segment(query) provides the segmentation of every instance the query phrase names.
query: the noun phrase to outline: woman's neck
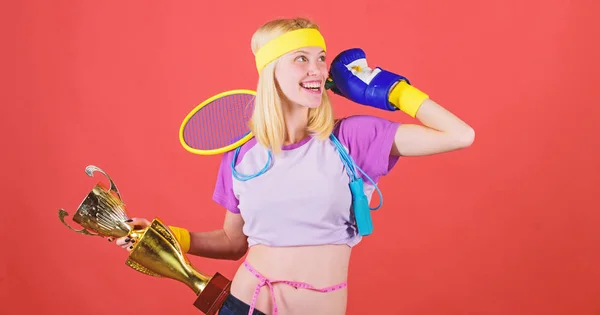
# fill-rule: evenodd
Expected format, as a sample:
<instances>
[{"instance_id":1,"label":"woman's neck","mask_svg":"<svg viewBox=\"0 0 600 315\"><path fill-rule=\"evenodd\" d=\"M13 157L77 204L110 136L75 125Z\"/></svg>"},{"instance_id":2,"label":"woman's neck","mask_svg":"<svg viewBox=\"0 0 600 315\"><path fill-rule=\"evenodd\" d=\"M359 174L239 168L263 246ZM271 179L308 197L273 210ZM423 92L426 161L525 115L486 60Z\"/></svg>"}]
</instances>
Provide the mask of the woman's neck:
<instances>
[{"instance_id":1,"label":"woman's neck","mask_svg":"<svg viewBox=\"0 0 600 315\"><path fill-rule=\"evenodd\" d=\"M308 136L308 132L307 128L308 122L308 108L302 106L289 104L291 105L283 106L283 111L286 127L286 137L284 141L284 145L294 144L302 140Z\"/></svg>"}]
</instances>

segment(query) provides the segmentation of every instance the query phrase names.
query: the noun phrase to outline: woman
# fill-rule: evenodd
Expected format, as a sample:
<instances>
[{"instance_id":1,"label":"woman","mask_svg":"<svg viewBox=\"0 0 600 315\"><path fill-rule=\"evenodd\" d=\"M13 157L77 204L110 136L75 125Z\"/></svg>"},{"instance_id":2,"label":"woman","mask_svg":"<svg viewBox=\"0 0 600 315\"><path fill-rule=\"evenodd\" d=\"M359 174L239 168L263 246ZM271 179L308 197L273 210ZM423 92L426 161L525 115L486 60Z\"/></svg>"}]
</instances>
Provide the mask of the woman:
<instances>
[{"instance_id":1,"label":"woman","mask_svg":"<svg viewBox=\"0 0 600 315\"><path fill-rule=\"evenodd\" d=\"M473 142L474 132L469 126L406 82L404 78L379 68L369 69L363 50L353 49L340 53L328 69L325 42L315 24L305 19L283 19L269 22L259 28L251 40L259 77L255 107L250 127L256 137L237 150L224 154L217 181L213 199L227 209L223 229L209 232L189 232L183 228L171 227L187 254L220 259L237 260L248 254L233 278L230 295L219 314L345 314L347 298L346 282L351 249L361 241L353 210L353 194L349 188L349 164L344 164L342 150L347 150L364 180L364 193L369 199L379 178L391 170L400 156L428 155L465 148ZM335 121L330 102L324 87L329 76L335 82L334 92L358 103L389 110L400 110L420 120L424 125L402 124L371 116L354 116ZM132 239L117 239L116 244L130 250ZM148 226L148 220L139 218L130 223L139 227ZM282 283L270 283L274 279L289 281Z\"/></svg>"}]
</instances>

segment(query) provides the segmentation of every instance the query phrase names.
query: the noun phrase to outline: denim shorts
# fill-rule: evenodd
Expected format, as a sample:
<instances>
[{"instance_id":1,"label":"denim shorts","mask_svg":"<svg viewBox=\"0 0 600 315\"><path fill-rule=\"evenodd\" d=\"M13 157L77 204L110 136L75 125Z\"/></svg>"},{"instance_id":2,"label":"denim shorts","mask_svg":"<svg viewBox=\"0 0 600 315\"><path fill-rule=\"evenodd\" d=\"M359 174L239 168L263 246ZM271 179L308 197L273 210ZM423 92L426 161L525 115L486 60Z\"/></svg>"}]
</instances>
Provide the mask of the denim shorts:
<instances>
[{"instance_id":1,"label":"denim shorts","mask_svg":"<svg viewBox=\"0 0 600 315\"><path fill-rule=\"evenodd\" d=\"M218 315L248 315L249 310L250 306L244 302L240 300L231 294L229 294L224 303L219 311ZM253 312L253 315L267 315L262 312L255 309Z\"/></svg>"}]
</instances>

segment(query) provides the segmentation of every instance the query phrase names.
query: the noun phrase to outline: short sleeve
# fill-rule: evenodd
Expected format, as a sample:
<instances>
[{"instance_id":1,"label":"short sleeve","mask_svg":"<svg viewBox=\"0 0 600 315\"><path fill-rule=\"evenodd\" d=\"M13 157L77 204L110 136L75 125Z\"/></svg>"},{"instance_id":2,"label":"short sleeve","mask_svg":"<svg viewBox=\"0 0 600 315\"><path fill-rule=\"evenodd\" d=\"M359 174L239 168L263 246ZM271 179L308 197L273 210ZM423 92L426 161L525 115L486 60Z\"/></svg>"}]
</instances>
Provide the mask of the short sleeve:
<instances>
[{"instance_id":1,"label":"short sleeve","mask_svg":"<svg viewBox=\"0 0 600 315\"><path fill-rule=\"evenodd\" d=\"M350 155L354 161L370 178L376 181L382 176L387 175L397 162L399 157L390 155L394 141L396 132L400 123L390 121L386 119L373 116L363 115L357 115L341 119L336 127L334 131L340 142L344 146L348 149ZM362 172L357 171L358 175L363 176Z\"/></svg>"},{"instance_id":2,"label":"short sleeve","mask_svg":"<svg viewBox=\"0 0 600 315\"><path fill-rule=\"evenodd\" d=\"M230 151L223 154L223 155L217 176L216 183L213 195L213 200L233 213L241 213L238 207L239 201L235 195L233 189L231 163L233 159L234 151Z\"/></svg>"}]
</instances>

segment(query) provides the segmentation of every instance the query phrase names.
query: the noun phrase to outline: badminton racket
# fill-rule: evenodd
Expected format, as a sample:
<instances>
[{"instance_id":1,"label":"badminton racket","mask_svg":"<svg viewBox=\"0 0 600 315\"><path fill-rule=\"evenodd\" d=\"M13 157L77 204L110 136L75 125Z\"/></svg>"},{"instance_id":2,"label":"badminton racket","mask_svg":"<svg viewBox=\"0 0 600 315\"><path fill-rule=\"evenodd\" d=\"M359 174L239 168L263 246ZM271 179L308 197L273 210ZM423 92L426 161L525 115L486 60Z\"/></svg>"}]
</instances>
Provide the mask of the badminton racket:
<instances>
[{"instance_id":1,"label":"badminton racket","mask_svg":"<svg viewBox=\"0 0 600 315\"><path fill-rule=\"evenodd\" d=\"M181 144L189 152L201 155L213 155L223 153L235 149L250 140L253 136L250 129L249 124L254 108L254 103L256 92L252 90L239 89L222 92L203 101L189 112L181 124L179 134ZM333 80L327 79L324 89L331 89L334 85Z\"/></svg>"}]
</instances>

